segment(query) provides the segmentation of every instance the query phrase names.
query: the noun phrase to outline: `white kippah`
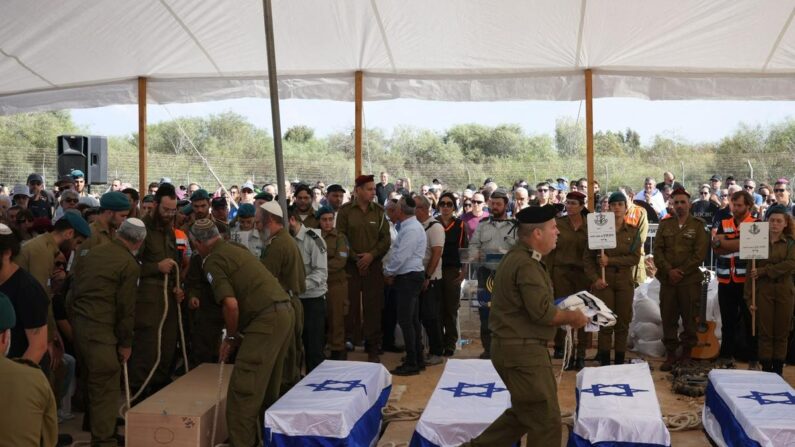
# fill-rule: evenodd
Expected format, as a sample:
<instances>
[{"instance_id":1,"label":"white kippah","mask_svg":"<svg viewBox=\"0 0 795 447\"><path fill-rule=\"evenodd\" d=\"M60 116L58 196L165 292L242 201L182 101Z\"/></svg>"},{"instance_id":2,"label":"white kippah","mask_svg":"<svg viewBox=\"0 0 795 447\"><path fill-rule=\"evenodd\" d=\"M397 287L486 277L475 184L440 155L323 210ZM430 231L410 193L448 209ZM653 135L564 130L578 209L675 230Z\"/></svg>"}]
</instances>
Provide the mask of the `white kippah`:
<instances>
[{"instance_id":1,"label":"white kippah","mask_svg":"<svg viewBox=\"0 0 795 447\"><path fill-rule=\"evenodd\" d=\"M145 228L145 225L143 221L137 218L132 217L134 218L129 218L125 220L125 223L127 223L136 227Z\"/></svg>"},{"instance_id":2,"label":"white kippah","mask_svg":"<svg viewBox=\"0 0 795 447\"><path fill-rule=\"evenodd\" d=\"M13 233L10 227L9 227L5 224L0 223L0 235L9 235L13 234Z\"/></svg>"}]
</instances>

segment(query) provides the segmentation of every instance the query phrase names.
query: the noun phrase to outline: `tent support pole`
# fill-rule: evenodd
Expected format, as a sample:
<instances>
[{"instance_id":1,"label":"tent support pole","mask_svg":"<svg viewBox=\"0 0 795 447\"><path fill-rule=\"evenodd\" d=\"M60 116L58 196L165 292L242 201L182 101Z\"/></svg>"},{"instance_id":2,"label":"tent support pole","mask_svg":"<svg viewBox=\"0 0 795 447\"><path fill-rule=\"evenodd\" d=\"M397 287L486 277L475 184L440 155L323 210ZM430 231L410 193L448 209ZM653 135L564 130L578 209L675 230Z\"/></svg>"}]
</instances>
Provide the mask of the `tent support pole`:
<instances>
[{"instance_id":1,"label":"tent support pole","mask_svg":"<svg viewBox=\"0 0 795 447\"><path fill-rule=\"evenodd\" d=\"M592 69L585 69L585 91L586 113L586 175L588 183L587 200L588 198L588 207L591 211L595 211L594 178L594 144L593 121L593 98L592 73Z\"/></svg>"},{"instance_id":2,"label":"tent support pole","mask_svg":"<svg viewBox=\"0 0 795 447\"><path fill-rule=\"evenodd\" d=\"M142 200L147 191L147 77L138 77L138 140L139 158L138 162L139 180L139 191L140 199Z\"/></svg>"},{"instance_id":3,"label":"tent support pole","mask_svg":"<svg viewBox=\"0 0 795 447\"><path fill-rule=\"evenodd\" d=\"M363 101L363 71L355 71L355 127L354 132L355 154L355 178L362 174L362 145L363 127L362 123Z\"/></svg>"},{"instance_id":4,"label":"tent support pole","mask_svg":"<svg viewBox=\"0 0 795 447\"><path fill-rule=\"evenodd\" d=\"M285 178L282 144L282 135L281 131L278 86L275 50L273 27L273 20L271 0L263 0L264 24L265 29L268 75L274 147L276 169L279 194L278 195L278 200L283 212L284 227L288 227L287 198L288 192L284 190L286 177Z\"/></svg>"}]
</instances>

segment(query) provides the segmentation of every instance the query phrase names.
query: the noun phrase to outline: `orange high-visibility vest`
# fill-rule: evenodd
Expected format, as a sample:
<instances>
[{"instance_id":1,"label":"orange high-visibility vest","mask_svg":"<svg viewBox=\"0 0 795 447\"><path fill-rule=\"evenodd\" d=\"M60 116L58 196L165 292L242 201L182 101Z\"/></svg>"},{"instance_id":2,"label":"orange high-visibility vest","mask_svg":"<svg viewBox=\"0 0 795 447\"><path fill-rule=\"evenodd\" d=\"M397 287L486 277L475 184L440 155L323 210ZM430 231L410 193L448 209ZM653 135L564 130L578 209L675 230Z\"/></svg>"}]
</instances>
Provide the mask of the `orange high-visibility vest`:
<instances>
[{"instance_id":1,"label":"orange high-visibility vest","mask_svg":"<svg viewBox=\"0 0 795 447\"><path fill-rule=\"evenodd\" d=\"M734 252L718 256L716 263L716 272L719 283L727 284L731 282L740 283L744 283L746 279L747 267L747 261L739 258L739 252ZM735 224L734 216L721 220L721 228L727 239L733 240L740 237L739 229ZM748 213L743 219L741 223L757 221Z\"/></svg>"}]
</instances>

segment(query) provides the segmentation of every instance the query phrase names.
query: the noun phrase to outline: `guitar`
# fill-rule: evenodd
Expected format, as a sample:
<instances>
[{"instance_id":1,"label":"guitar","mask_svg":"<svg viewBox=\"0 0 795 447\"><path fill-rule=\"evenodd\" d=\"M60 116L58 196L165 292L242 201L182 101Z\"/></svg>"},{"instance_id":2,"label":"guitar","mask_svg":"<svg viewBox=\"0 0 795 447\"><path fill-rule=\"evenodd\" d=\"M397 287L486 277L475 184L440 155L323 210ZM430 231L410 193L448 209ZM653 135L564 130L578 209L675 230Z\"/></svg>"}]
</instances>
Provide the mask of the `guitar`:
<instances>
[{"instance_id":1,"label":"guitar","mask_svg":"<svg viewBox=\"0 0 795 447\"><path fill-rule=\"evenodd\" d=\"M708 321L706 317L707 307L707 296L711 275L709 270L703 269L702 293L700 304L700 315L697 321L697 331L696 329L697 342L690 352L693 359L706 360L711 360L719 356L720 344L715 334L716 324L714 321Z\"/></svg>"}]
</instances>

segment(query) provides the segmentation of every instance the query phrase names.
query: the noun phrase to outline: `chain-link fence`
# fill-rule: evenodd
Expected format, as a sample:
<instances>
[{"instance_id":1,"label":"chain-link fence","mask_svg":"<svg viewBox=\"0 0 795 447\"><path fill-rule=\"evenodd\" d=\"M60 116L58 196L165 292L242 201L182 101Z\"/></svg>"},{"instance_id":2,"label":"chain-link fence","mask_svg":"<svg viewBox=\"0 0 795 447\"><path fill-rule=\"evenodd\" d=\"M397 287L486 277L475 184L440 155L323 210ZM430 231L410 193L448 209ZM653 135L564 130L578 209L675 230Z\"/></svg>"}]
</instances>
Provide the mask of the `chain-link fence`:
<instances>
[{"instance_id":1,"label":"chain-link fence","mask_svg":"<svg viewBox=\"0 0 795 447\"><path fill-rule=\"evenodd\" d=\"M653 177L661 182L663 171L670 171L689 189L706 182L713 174L732 175L740 181L749 176L759 182L771 182L780 177L792 178L795 174L795 157L790 153L764 153L722 155L710 150L702 150L695 155L679 156L660 154L649 154L635 158L621 157L595 157L595 174L603 190L612 190L625 184L638 191L642 186L645 177ZM585 176L585 157L557 158L546 160L515 161L507 159L499 159L478 163L467 160L447 164L420 163L410 160L383 162L364 156L363 171L378 175L381 170L389 172L393 180L398 177L410 178L414 190L436 178L448 187L461 190L468 184L482 185L485 178L491 178L500 185L508 187L518 179L523 179L532 185L542 180L564 176L570 180ZM284 155L286 178L293 181L336 183L352 185L354 177L354 160L339 153L288 153ZM42 173L50 186L57 178L57 161L55 148L33 148L1 147L0 152L0 183L7 185L24 182L30 172ZM147 181L156 181L162 177L169 177L177 184L198 183L209 189L214 189L218 184L201 158L196 155L178 155L153 153L148 156ZM207 157L207 161L227 187L251 180L258 185L275 181L276 175L273 154L255 158ZM138 154L134 151L110 151L108 163L108 181L117 178L136 186L138 179ZM94 190L105 191L105 185L97 185Z\"/></svg>"}]
</instances>

